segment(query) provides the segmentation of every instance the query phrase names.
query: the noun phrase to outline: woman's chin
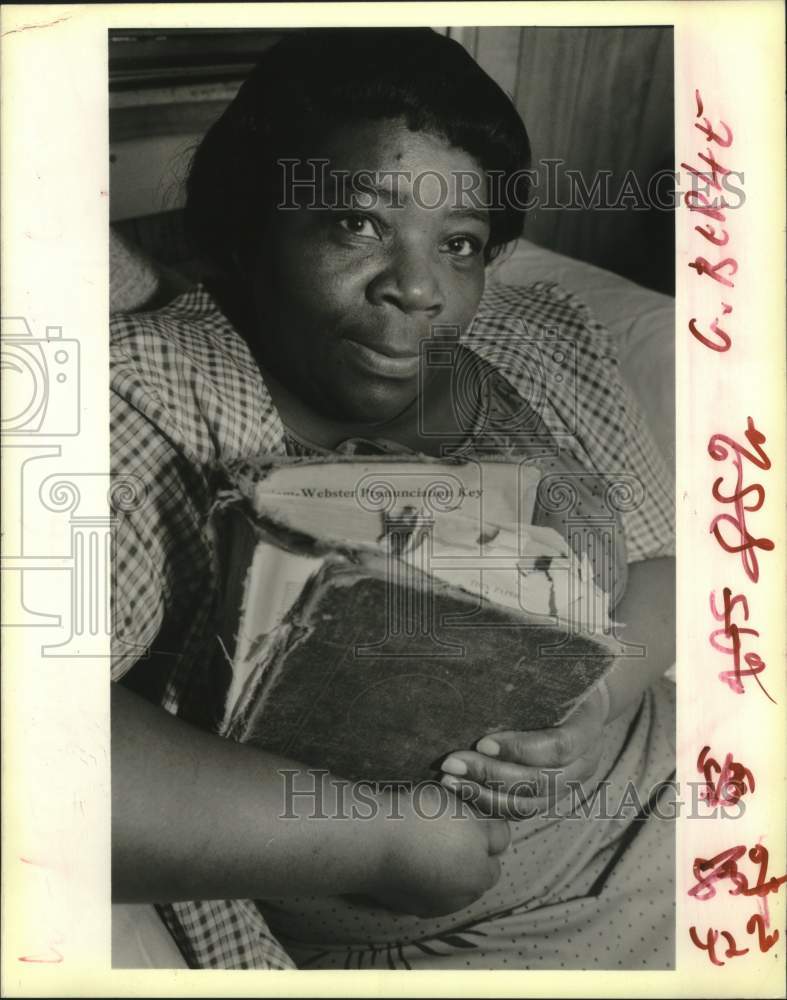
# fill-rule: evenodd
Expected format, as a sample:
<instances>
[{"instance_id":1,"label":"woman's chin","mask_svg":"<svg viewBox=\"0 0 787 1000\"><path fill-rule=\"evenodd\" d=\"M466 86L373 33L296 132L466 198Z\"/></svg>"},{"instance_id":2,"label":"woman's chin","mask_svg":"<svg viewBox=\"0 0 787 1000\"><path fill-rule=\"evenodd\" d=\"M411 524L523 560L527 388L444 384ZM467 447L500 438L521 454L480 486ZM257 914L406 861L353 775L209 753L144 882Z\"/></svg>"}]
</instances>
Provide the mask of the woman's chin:
<instances>
[{"instance_id":1,"label":"woman's chin","mask_svg":"<svg viewBox=\"0 0 787 1000\"><path fill-rule=\"evenodd\" d=\"M410 387L398 386L393 390L389 387L379 387L371 391L357 392L348 392L335 400L337 415L341 420L370 426L370 432L375 426L390 424L415 404L417 396L417 386Z\"/></svg>"}]
</instances>

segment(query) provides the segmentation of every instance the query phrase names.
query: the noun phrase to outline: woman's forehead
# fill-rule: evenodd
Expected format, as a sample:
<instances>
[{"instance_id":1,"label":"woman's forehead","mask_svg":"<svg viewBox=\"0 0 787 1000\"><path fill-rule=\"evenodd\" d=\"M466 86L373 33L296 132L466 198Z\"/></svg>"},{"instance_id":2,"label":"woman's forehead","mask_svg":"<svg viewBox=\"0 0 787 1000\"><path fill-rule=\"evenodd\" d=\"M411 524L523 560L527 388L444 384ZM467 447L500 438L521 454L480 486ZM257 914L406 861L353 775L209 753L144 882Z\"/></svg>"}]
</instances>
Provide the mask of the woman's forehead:
<instances>
[{"instance_id":1,"label":"woman's forehead","mask_svg":"<svg viewBox=\"0 0 787 1000\"><path fill-rule=\"evenodd\" d=\"M472 208L476 202L467 196L470 192L480 193L485 187L485 174L477 160L468 152L451 144L443 137L430 132L410 130L402 121L384 119L345 124L322 136L315 146L315 156L289 163L291 176L303 182L313 177L320 192L334 203L339 196L362 200L365 194L404 207L412 201L436 208L449 197L452 205Z\"/></svg>"},{"instance_id":2,"label":"woman's forehead","mask_svg":"<svg viewBox=\"0 0 787 1000\"><path fill-rule=\"evenodd\" d=\"M314 152L317 156L329 158L333 167L355 170L376 169L384 165L394 168L421 164L430 160L449 167L457 165L461 168L475 168L480 170L480 166L470 153L450 143L445 137L430 131L416 131L409 129L404 121L399 119L362 120L336 125L321 136L314 146Z\"/></svg>"}]
</instances>

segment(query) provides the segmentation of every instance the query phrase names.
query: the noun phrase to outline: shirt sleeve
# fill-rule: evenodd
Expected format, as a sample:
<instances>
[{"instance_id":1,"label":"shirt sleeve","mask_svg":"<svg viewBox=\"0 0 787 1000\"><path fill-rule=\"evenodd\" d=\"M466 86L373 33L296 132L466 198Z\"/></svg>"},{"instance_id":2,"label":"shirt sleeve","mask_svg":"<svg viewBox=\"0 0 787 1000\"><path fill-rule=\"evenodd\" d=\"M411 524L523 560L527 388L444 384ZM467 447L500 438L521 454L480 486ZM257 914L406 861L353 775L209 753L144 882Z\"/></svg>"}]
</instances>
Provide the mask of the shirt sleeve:
<instances>
[{"instance_id":1,"label":"shirt sleeve","mask_svg":"<svg viewBox=\"0 0 787 1000\"><path fill-rule=\"evenodd\" d=\"M488 288L471 331L476 351L487 342L498 350L489 354L525 399L532 398L532 381L526 372L536 370L535 384L543 386L540 414L555 439L586 469L609 479L608 499L621 519L626 538L626 563L674 554L674 481L648 427L638 401L620 374L617 337L594 317L585 303L570 291L552 282L540 281L521 289L501 285ZM533 340L539 349L531 354L540 359L540 367L534 367L526 345Z\"/></svg>"},{"instance_id":2,"label":"shirt sleeve","mask_svg":"<svg viewBox=\"0 0 787 1000\"><path fill-rule=\"evenodd\" d=\"M624 467L627 473L634 477L641 490L632 498L631 509L624 509L622 516L627 540L628 562L632 563L652 558L675 555L675 501L674 480L647 424L646 419L634 395L625 383L621 383L624 397L627 438L624 447Z\"/></svg>"},{"instance_id":3,"label":"shirt sleeve","mask_svg":"<svg viewBox=\"0 0 787 1000\"><path fill-rule=\"evenodd\" d=\"M127 510L117 511L114 541L112 680L120 680L140 658L145 657L166 623L182 622L185 635L205 604L205 587L198 582L211 579L211 552L203 536L205 512L209 504L209 493L203 478L184 454L149 418L115 390L111 399L111 468L120 481L124 479L135 485L136 502Z\"/></svg>"},{"instance_id":4,"label":"shirt sleeve","mask_svg":"<svg viewBox=\"0 0 787 1000\"><path fill-rule=\"evenodd\" d=\"M631 564L648 559L675 555L675 491L674 478L655 440L639 402L620 372L617 339L609 330L595 319L587 306L574 297L570 297L584 320L586 344L601 345L599 354L607 360L611 393L607 393L607 399L614 398L615 419L611 419L612 405L602 408L599 396L590 394L584 401L589 411L597 414L598 422L615 429L615 459L611 465L623 475L620 489L615 494L619 506L626 538L627 563Z\"/></svg>"}]
</instances>

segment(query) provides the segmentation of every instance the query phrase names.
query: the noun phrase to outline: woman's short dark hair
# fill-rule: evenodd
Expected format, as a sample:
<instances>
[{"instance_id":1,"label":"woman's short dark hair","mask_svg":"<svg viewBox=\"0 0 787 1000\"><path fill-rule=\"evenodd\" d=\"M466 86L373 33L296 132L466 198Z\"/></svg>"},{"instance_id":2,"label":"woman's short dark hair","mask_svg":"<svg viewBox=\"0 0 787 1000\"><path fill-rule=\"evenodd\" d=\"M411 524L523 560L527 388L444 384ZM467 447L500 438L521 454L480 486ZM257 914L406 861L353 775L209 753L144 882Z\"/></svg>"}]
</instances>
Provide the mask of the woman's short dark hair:
<instances>
[{"instance_id":1,"label":"woman's short dark hair","mask_svg":"<svg viewBox=\"0 0 787 1000\"><path fill-rule=\"evenodd\" d=\"M428 28L331 28L289 32L266 52L218 121L209 129L193 158L187 183L186 223L201 255L216 276L228 277L256 251L267 219L280 198L281 170L276 163L284 158L308 158L317 138L335 127L362 120L404 119L409 130L431 132L470 154L488 175L495 177L490 215L491 233L486 259L522 233L530 153L527 131L510 99L458 43ZM517 175L516 199L506 198L507 180Z\"/></svg>"}]
</instances>

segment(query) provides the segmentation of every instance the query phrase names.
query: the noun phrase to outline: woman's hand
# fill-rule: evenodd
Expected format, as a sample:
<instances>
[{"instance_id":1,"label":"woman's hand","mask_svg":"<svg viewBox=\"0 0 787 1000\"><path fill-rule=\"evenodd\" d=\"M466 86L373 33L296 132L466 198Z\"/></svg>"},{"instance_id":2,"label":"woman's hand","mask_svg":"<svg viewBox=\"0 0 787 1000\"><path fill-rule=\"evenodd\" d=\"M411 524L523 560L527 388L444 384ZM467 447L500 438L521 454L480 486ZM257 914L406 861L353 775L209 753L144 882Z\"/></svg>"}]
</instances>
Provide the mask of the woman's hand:
<instances>
[{"instance_id":1,"label":"woman's hand","mask_svg":"<svg viewBox=\"0 0 787 1000\"><path fill-rule=\"evenodd\" d=\"M570 789L569 782L581 783L591 777L597 770L602 750L603 730L608 715L609 699L597 688L560 727L527 732L504 732L488 735L479 741L475 750L454 752L443 763L442 784L464 800L470 802L484 815L518 819L531 818L566 795Z\"/></svg>"},{"instance_id":2,"label":"woman's hand","mask_svg":"<svg viewBox=\"0 0 787 1000\"><path fill-rule=\"evenodd\" d=\"M501 876L499 856L510 844L510 829L506 820L481 817L467 805L438 785L420 785L411 793L383 795L383 808L388 810L387 828L387 846L382 853L378 876L370 894L378 902L391 909L424 917L438 916L463 909L495 885Z\"/></svg>"},{"instance_id":3,"label":"woman's hand","mask_svg":"<svg viewBox=\"0 0 787 1000\"><path fill-rule=\"evenodd\" d=\"M533 817L569 792L568 781L581 782L595 774L601 754L603 726L641 699L644 691L675 661L675 562L673 557L647 559L628 566L628 588L614 615L625 623L624 638L644 647L645 658L619 662L607 676L607 695L598 690L561 726L541 731L495 733L479 741L475 750L453 752L443 763L443 785L472 803L485 814L517 819Z\"/></svg>"}]
</instances>

